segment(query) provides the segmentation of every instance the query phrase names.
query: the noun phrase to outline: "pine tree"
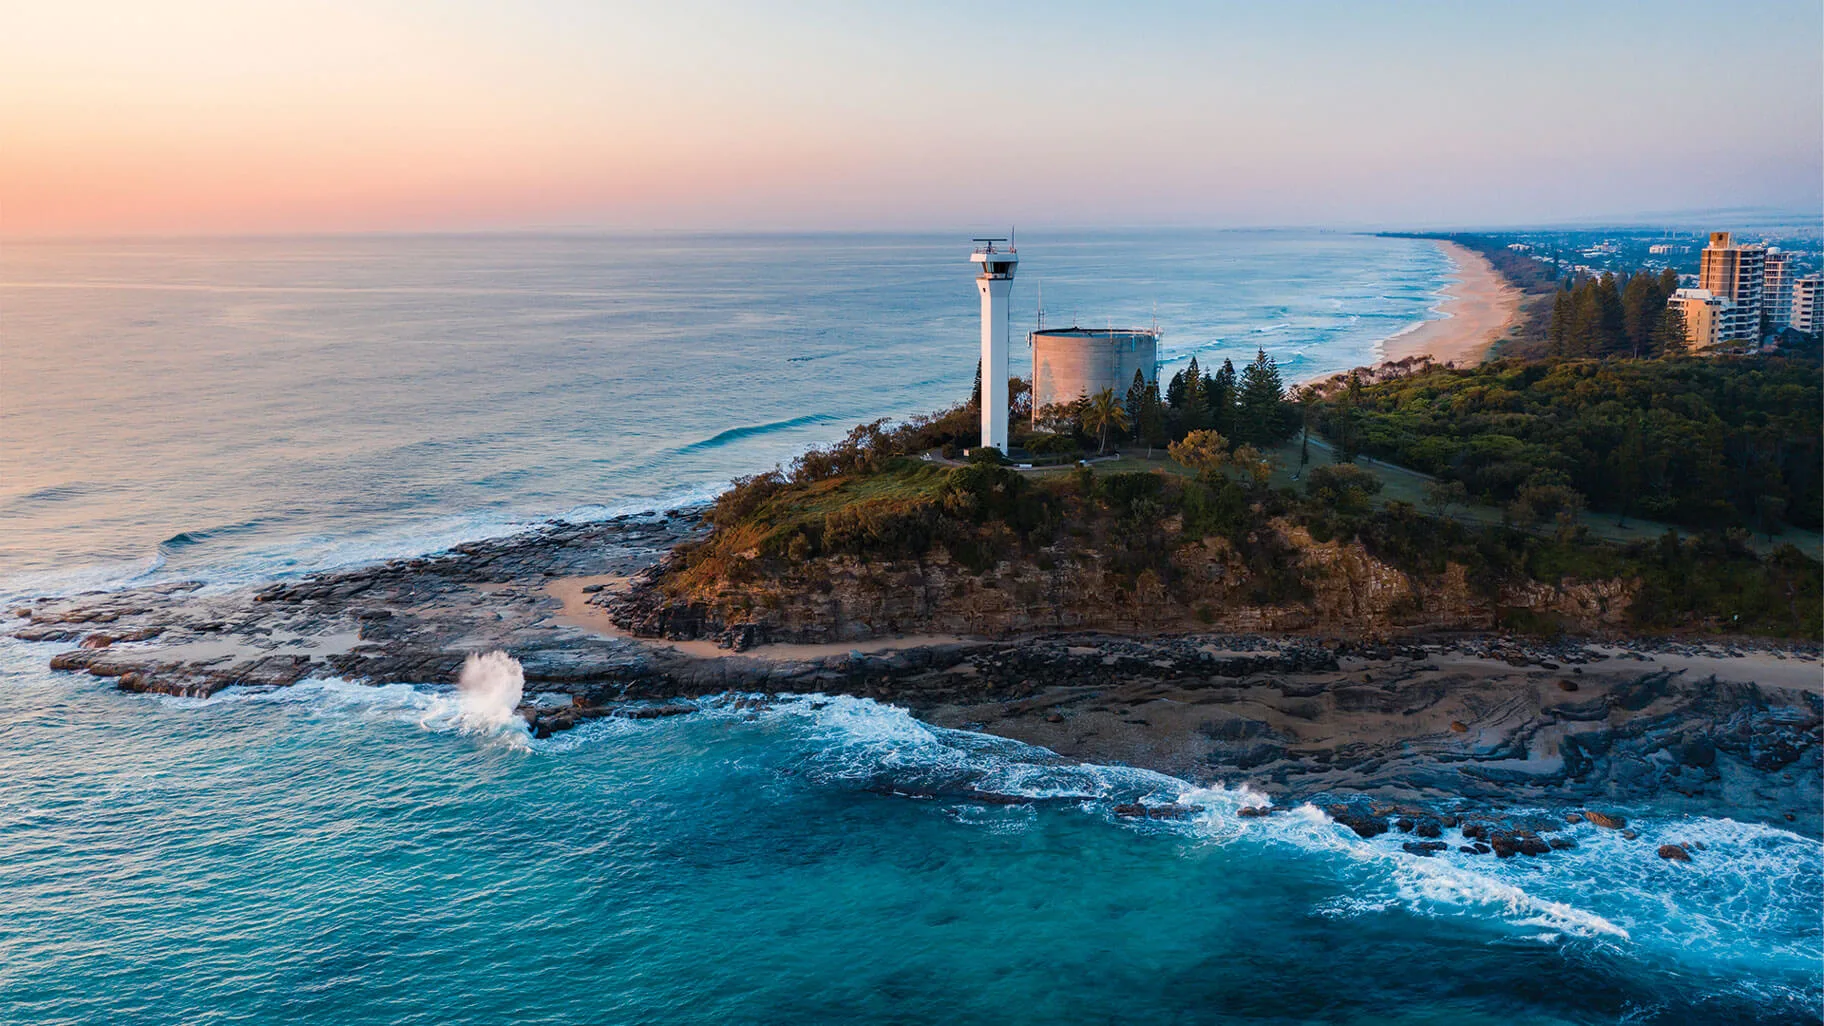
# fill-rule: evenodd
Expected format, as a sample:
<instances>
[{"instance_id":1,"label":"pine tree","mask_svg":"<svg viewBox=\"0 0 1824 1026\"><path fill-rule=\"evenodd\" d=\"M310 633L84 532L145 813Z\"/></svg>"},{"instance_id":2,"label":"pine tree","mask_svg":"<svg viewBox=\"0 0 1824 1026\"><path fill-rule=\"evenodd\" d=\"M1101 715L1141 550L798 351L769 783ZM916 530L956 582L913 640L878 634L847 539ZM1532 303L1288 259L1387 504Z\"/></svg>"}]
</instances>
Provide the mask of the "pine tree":
<instances>
[{"instance_id":1,"label":"pine tree","mask_svg":"<svg viewBox=\"0 0 1824 1026\"><path fill-rule=\"evenodd\" d=\"M973 388L969 402L969 407L980 410L982 402L982 362L978 359Z\"/></svg>"},{"instance_id":2,"label":"pine tree","mask_svg":"<svg viewBox=\"0 0 1824 1026\"><path fill-rule=\"evenodd\" d=\"M1174 409L1182 407L1184 392L1184 376L1183 371L1175 372L1170 380L1165 393L1165 402Z\"/></svg>"},{"instance_id":3,"label":"pine tree","mask_svg":"<svg viewBox=\"0 0 1824 1026\"><path fill-rule=\"evenodd\" d=\"M1688 347L1687 330L1682 310L1675 306L1667 306L1662 313L1652 339L1653 355L1659 358L1665 358L1684 354Z\"/></svg>"},{"instance_id":4,"label":"pine tree","mask_svg":"<svg viewBox=\"0 0 1824 1026\"><path fill-rule=\"evenodd\" d=\"M1556 293L1548 331L1548 350L1553 356L1568 356L1568 342L1573 316L1573 304L1571 291L1567 288L1561 288Z\"/></svg>"},{"instance_id":5,"label":"pine tree","mask_svg":"<svg viewBox=\"0 0 1824 1026\"><path fill-rule=\"evenodd\" d=\"M1164 439L1166 433L1164 413L1156 381L1147 384L1139 417L1136 422L1136 430L1144 437L1149 450L1148 455L1150 459L1152 447Z\"/></svg>"},{"instance_id":6,"label":"pine tree","mask_svg":"<svg viewBox=\"0 0 1824 1026\"><path fill-rule=\"evenodd\" d=\"M1176 405L1180 428L1187 432L1208 427L1208 415L1202 380L1202 375L1194 356L1185 371L1181 402Z\"/></svg>"},{"instance_id":7,"label":"pine tree","mask_svg":"<svg viewBox=\"0 0 1824 1026\"><path fill-rule=\"evenodd\" d=\"M1282 438L1283 424L1282 407L1284 392L1282 380L1273 358L1260 349L1255 360L1246 366L1241 372L1235 437L1252 444L1268 445Z\"/></svg>"},{"instance_id":8,"label":"pine tree","mask_svg":"<svg viewBox=\"0 0 1824 1026\"><path fill-rule=\"evenodd\" d=\"M1236 404L1236 372L1231 360L1225 359L1223 365L1213 377L1209 378L1209 385L1205 395L1211 427L1221 433L1232 436L1236 426L1235 408Z\"/></svg>"},{"instance_id":9,"label":"pine tree","mask_svg":"<svg viewBox=\"0 0 1824 1026\"><path fill-rule=\"evenodd\" d=\"M1140 423L1147 385L1143 372L1137 369L1132 382L1125 396L1124 404L1130 423L1136 425Z\"/></svg>"},{"instance_id":10,"label":"pine tree","mask_svg":"<svg viewBox=\"0 0 1824 1026\"><path fill-rule=\"evenodd\" d=\"M1659 296L1656 277L1642 271L1630 276L1621 294L1623 329L1630 355L1638 359L1650 353L1652 334L1664 305L1664 297Z\"/></svg>"},{"instance_id":11,"label":"pine tree","mask_svg":"<svg viewBox=\"0 0 1824 1026\"><path fill-rule=\"evenodd\" d=\"M1595 288L1597 318L1595 341L1590 355L1606 356L1627 349L1622 301L1616 277L1606 271L1597 282Z\"/></svg>"}]
</instances>

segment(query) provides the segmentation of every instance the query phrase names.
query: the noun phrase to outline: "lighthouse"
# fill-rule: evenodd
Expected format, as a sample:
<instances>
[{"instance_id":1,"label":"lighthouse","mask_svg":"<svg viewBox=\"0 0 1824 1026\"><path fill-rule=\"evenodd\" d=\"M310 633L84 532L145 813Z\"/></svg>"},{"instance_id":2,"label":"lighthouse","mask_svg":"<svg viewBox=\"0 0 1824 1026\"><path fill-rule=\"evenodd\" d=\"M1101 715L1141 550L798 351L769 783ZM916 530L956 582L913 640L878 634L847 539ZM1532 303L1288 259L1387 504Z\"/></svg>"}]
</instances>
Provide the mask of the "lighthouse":
<instances>
[{"instance_id":1,"label":"lighthouse","mask_svg":"<svg viewBox=\"0 0 1824 1026\"><path fill-rule=\"evenodd\" d=\"M1017 252L1009 238L978 238L970 261L980 266L976 280L981 300L981 445L995 447L1003 454L1008 453L1008 342L1009 296L1018 261ZM1006 249L997 249L997 243L1006 243Z\"/></svg>"}]
</instances>

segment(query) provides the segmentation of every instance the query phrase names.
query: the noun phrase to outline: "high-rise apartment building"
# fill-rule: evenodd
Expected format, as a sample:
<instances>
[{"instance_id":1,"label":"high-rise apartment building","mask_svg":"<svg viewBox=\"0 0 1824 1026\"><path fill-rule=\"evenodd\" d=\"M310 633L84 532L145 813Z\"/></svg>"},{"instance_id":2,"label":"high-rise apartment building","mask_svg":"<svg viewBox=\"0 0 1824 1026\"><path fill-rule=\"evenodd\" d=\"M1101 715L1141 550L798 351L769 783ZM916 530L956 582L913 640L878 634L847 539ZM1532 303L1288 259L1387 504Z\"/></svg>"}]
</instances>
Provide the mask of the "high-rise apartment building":
<instances>
[{"instance_id":1,"label":"high-rise apartment building","mask_svg":"<svg viewBox=\"0 0 1824 1026\"><path fill-rule=\"evenodd\" d=\"M1680 288L1669 299L1667 306L1681 310L1688 347L1693 353L1699 353L1714 346L1724 338L1719 331L1729 307L1728 303L1704 289Z\"/></svg>"},{"instance_id":2,"label":"high-rise apartment building","mask_svg":"<svg viewBox=\"0 0 1824 1026\"><path fill-rule=\"evenodd\" d=\"M1762 313L1766 249L1758 245L1736 245L1730 232L1712 232L1709 243L1701 253L1698 287L1725 302L1718 327L1717 342L1758 340L1760 336L1760 318Z\"/></svg>"},{"instance_id":3,"label":"high-rise apartment building","mask_svg":"<svg viewBox=\"0 0 1824 1026\"><path fill-rule=\"evenodd\" d=\"M1769 247L1765 252L1763 279L1763 306L1772 328L1776 332L1790 325L1792 316L1793 284L1799 266L1792 260L1793 254Z\"/></svg>"},{"instance_id":4,"label":"high-rise apartment building","mask_svg":"<svg viewBox=\"0 0 1824 1026\"><path fill-rule=\"evenodd\" d=\"M1813 274L1794 280L1792 290L1790 327L1800 331L1814 334L1824 330L1824 309L1820 309L1820 304L1824 299L1824 275Z\"/></svg>"}]
</instances>

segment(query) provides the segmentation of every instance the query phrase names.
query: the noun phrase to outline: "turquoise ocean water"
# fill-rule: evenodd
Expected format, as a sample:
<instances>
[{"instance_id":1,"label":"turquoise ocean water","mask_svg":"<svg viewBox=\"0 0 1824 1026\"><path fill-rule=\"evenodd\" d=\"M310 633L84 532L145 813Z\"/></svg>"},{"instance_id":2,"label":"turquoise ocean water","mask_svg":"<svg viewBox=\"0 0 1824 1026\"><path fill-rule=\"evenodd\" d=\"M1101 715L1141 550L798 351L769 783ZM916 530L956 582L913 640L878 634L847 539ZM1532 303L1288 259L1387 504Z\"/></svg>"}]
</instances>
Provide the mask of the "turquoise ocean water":
<instances>
[{"instance_id":1,"label":"turquoise ocean water","mask_svg":"<svg viewBox=\"0 0 1824 1026\"><path fill-rule=\"evenodd\" d=\"M653 721L600 721L549 741L468 724L444 681L374 688L334 680L195 701L130 695L43 668L56 646L0 642L0 1022L1094 1022L1808 1022L1818 1018L1824 852L1815 841L1769 827L1632 810L1641 844L1582 825L1575 854L1538 860L1414 859L1385 837L1367 843L1311 814L1244 820L1245 774L1207 788L1130 768L1066 765L1038 748L922 725L890 705L806 696L753 714L713 701L698 715ZM554 515L592 517L688 502L868 418L927 410L966 393L974 368L975 299L963 239L897 236L498 237L8 244L0 253L0 593L7 599L187 576L222 586L438 547ZM1429 244L1343 235L1262 233L1024 234L1015 331L1029 327L1041 278L1050 322L1161 324L1168 360L1242 358L1264 345L1295 379L1371 361L1375 342L1426 316L1450 267ZM1189 800L1206 810L1183 824L1119 822L1110 806L1146 796ZM1046 800L1009 808L884 795L967 783ZM1701 863L1675 866L1651 855L1659 839L1705 842Z\"/></svg>"}]
</instances>

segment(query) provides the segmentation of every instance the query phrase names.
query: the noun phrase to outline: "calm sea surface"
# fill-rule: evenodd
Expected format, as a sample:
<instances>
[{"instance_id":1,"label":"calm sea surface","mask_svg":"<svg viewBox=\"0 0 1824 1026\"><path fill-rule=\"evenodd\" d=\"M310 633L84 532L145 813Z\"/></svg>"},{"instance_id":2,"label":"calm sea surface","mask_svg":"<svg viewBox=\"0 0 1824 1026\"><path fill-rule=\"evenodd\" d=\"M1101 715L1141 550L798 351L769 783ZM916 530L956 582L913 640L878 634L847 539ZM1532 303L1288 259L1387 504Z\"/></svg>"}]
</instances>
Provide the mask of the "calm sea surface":
<instances>
[{"instance_id":1,"label":"calm sea surface","mask_svg":"<svg viewBox=\"0 0 1824 1026\"><path fill-rule=\"evenodd\" d=\"M725 708L659 721L600 721L549 741L468 725L445 681L376 689L332 680L195 701L118 694L104 683L44 670L56 646L0 641L0 1022L1456 1023L1807 1022L1818 1018L1824 848L1776 828L1631 810L1641 842L1581 825L1573 855L1536 860L1406 856L1389 837L1367 843L1311 814L1242 820L1246 778L1210 789L1126 768L1061 765L1044 750L919 724L894 708L856 699L798 699L754 716ZM909 236L499 236L34 244L0 246L0 585L4 599L189 576L224 585L435 548L551 516L594 517L690 502L868 419L925 411L963 397L973 374L977 307L963 239ZM1426 316L1450 264L1429 244L1325 233L1023 235L1015 332L1030 328L1042 279L1049 323L1160 323L1171 363L1273 353L1293 380L1370 361L1377 341ZM878 784L927 789L966 780L996 791L1081 798L1033 808L992 808L880 796ZM1112 803L1178 796L1207 810L1185 824L1116 821ZM1652 856L1660 840L1704 841L1702 861L1682 867Z\"/></svg>"}]
</instances>

